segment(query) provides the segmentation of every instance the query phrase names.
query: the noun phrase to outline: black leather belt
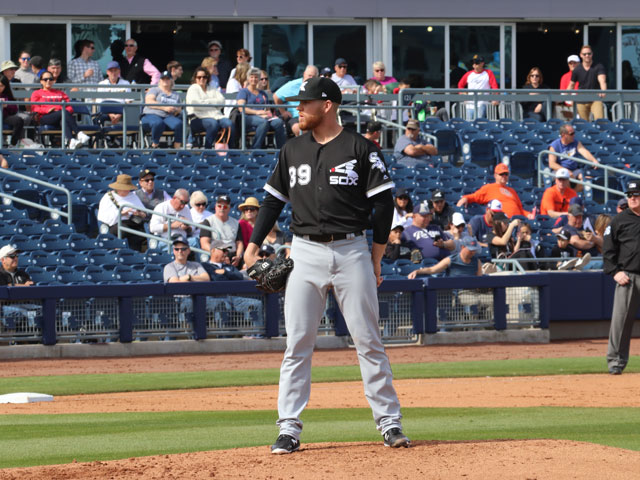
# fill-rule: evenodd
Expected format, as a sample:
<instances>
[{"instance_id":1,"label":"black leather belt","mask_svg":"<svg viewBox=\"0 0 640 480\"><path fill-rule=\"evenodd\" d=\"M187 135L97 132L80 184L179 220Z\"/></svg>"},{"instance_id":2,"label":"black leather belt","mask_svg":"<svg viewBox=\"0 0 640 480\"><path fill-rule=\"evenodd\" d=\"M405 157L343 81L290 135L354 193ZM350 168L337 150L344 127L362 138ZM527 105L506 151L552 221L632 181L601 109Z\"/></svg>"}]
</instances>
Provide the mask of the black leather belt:
<instances>
[{"instance_id":1,"label":"black leather belt","mask_svg":"<svg viewBox=\"0 0 640 480\"><path fill-rule=\"evenodd\" d=\"M304 239L316 242L325 243L353 238L364 235L362 231L358 232L333 234L311 235L301 235Z\"/></svg>"}]
</instances>

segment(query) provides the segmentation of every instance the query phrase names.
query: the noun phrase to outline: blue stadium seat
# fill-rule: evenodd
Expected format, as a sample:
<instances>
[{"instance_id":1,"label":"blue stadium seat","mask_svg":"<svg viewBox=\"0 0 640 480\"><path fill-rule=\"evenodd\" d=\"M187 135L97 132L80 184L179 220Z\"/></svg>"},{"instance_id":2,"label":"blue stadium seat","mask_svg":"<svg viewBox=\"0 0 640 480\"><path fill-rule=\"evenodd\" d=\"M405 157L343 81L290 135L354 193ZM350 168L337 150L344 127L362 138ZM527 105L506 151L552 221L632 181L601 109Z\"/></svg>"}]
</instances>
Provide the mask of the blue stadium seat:
<instances>
[{"instance_id":1,"label":"blue stadium seat","mask_svg":"<svg viewBox=\"0 0 640 480\"><path fill-rule=\"evenodd\" d=\"M62 266L66 266L73 267L82 266L86 267L89 263L88 254L74 251L68 251L60 251L57 256L58 264Z\"/></svg>"},{"instance_id":2,"label":"blue stadium seat","mask_svg":"<svg viewBox=\"0 0 640 480\"><path fill-rule=\"evenodd\" d=\"M44 234L39 237L38 241L41 248L46 251L58 252L69 248L69 243L68 239L69 238L54 234Z\"/></svg>"},{"instance_id":3,"label":"blue stadium seat","mask_svg":"<svg viewBox=\"0 0 640 480\"><path fill-rule=\"evenodd\" d=\"M11 236L17 234L17 225L14 223L9 223L1 222L0 225L0 236Z\"/></svg>"},{"instance_id":4,"label":"blue stadium seat","mask_svg":"<svg viewBox=\"0 0 640 480\"><path fill-rule=\"evenodd\" d=\"M129 248L128 243L126 239L118 239L115 235L109 234L101 234L95 238L94 242L95 248L106 249L114 249Z\"/></svg>"},{"instance_id":5,"label":"blue stadium seat","mask_svg":"<svg viewBox=\"0 0 640 480\"><path fill-rule=\"evenodd\" d=\"M15 225L16 233L29 236L38 236L47 233L42 223L36 222L26 219L22 219L17 221Z\"/></svg>"},{"instance_id":6,"label":"blue stadium seat","mask_svg":"<svg viewBox=\"0 0 640 480\"><path fill-rule=\"evenodd\" d=\"M42 268L49 271L55 270L60 264L58 254L41 250L34 250L28 253L31 260L31 264Z\"/></svg>"},{"instance_id":7,"label":"blue stadium seat","mask_svg":"<svg viewBox=\"0 0 640 480\"><path fill-rule=\"evenodd\" d=\"M475 138L471 140L469 147L469 153L466 161L471 162L483 167L493 168L499 160L498 154L495 143L493 140L486 138Z\"/></svg>"},{"instance_id":8,"label":"blue stadium seat","mask_svg":"<svg viewBox=\"0 0 640 480\"><path fill-rule=\"evenodd\" d=\"M99 284L112 283L116 282L117 278L113 270L106 270L100 267L90 266L85 269L83 274L81 274L84 280L86 280L90 282Z\"/></svg>"},{"instance_id":9,"label":"blue stadium seat","mask_svg":"<svg viewBox=\"0 0 640 480\"><path fill-rule=\"evenodd\" d=\"M132 268L127 266L119 265L114 268L113 272L117 281L125 283L139 283L143 282L148 281L145 277L143 270L140 268Z\"/></svg>"},{"instance_id":10,"label":"blue stadium seat","mask_svg":"<svg viewBox=\"0 0 640 480\"><path fill-rule=\"evenodd\" d=\"M149 249L146 253L146 262L149 264L155 264L163 266L173 261L173 256L165 250L159 249Z\"/></svg>"},{"instance_id":11,"label":"blue stadium seat","mask_svg":"<svg viewBox=\"0 0 640 480\"><path fill-rule=\"evenodd\" d=\"M38 267L31 266L26 268L26 269L35 285L51 285L60 283L54 271L47 271Z\"/></svg>"},{"instance_id":12,"label":"blue stadium seat","mask_svg":"<svg viewBox=\"0 0 640 480\"><path fill-rule=\"evenodd\" d=\"M139 252L132 249L119 249L116 254L116 259L119 265L126 266L132 266L145 265L146 261L145 255Z\"/></svg>"},{"instance_id":13,"label":"blue stadium seat","mask_svg":"<svg viewBox=\"0 0 640 480\"><path fill-rule=\"evenodd\" d=\"M116 266L120 264L118 260L117 253L115 252L100 248L97 248L92 250L88 251L88 256L89 264L93 266L99 266L111 270Z\"/></svg>"},{"instance_id":14,"label":"blue stadium seat","mask_svg":"<svg viewBox=\"0 0 640 480\"><path fill-rule=\"evenodd\" d=\"M528 179L534 178L537 174L537 155L530 151L516 151L511 154L509 162L510 170L511 173L520 177Z\"/></svg>"},{"instance_id":15,"label":"blue stadium seat","mask_svg":"<svg viewBox=\"0 0 640 480\"><path fill-rule=\"evenodd\" d=\"M0 221L4 222L27 218L26 211L13 208L13 206L8 206L2 205L0 208Z\"/></svg>"},{"instance_id":16,"label":"blue stadium seat","mask_svg":"<svg viewBox=\"0 0 640 480\"><path fill-rule=\"evenodd\" d=\"M162 265L153 264L147 265L143 268L143 273L145 280L153 282L163 282L163 272L164 268Z\"/></svg>"},{"instance_id":17,"label":"blue stadium seat","mask_svg":"<svg viewBox=\"0 0 640 480\"><path fill-rule=\"evenodd\" d=\"M78 271L73 268L65 266L58 266L54 271L55 276L58 282L66 284L74 284L85 283L86 279L83 274L83 273Z\"/></svg>"},{"instance_id":18,"label":"blue stadium seat","mask_svg":"<svg viewBox=\"0 0 640 480\"><path fill-rule=\"evenodd\" d=\"M16 245L20 251L28 251L37 250L41 248L39 239L35 238L31 238L25 235L14 234L10 239L10 243Z\"/></svg>"},{"instance_id":19,"label":"blue stadium seat","mask_svg":"<svg viewBox=\"0 0 640 480\"><path fill-rule=\"evenodd\" d=\"M55 234L59 234L69 235L75 232L73 224L69 224L61 220L57 219L46 219L43 223L44 233Z\"/></svg>"},{"instance_id":20,"label":"blue stadium seat","mask_svg":"<svg viewBox=\"0 0 640 480\"><path fill-rule=\"evenodd\" d=\"M77 251L87 251L95 248L95 240L90 238L85 235L81 233L76 233L70 235L68 239L69 245L72 250Z\"/></svg>"}]
</instances>

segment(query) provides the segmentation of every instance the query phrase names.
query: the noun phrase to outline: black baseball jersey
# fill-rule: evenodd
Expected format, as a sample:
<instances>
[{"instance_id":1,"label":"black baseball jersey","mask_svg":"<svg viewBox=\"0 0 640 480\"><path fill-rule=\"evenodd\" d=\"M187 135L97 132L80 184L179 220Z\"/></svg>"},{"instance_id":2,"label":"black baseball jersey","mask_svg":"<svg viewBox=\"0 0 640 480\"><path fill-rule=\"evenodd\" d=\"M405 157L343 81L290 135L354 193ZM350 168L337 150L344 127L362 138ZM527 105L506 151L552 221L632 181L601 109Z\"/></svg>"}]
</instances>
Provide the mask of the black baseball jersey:
<instances>
[{"instance_id":1,"label":"black baseball jersey","mask_svg":"<svg viewBox=\"0 0 640 480\"><path fill-rule=\"evenodd\" d=\"M289 140L281 150L279 160L273 173L265 186L266 191L283 202L291 202L292 212L292 221L290 228L296 235L351 233L370 228L371 204L369 200L372 196L394 187L382 154L374 144L359 134L344 129L337 137L324 145L318 143L310 132Z\"/></svg>"},{"instance_id":2,"label":"black baseball jersey","mask_svg":"<svg viewBox=\"0 0 640 480\"><path fill-rule=\"evenodd\" d=\"M640 217L627 208L615 216L605 231L603 242L603 268L605 273L613 275L621 271L640 274Z\"/></svg>"}]
</instances>

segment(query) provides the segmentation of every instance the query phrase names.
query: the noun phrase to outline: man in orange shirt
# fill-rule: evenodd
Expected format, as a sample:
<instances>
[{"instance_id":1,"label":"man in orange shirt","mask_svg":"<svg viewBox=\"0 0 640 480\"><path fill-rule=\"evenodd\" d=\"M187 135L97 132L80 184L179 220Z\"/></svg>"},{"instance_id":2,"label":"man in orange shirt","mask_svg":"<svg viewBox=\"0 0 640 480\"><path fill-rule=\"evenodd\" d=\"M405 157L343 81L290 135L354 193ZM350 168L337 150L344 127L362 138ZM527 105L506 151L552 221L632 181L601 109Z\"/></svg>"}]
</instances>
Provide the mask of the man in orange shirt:
<instances>
[{"instance_id":1,"label":"man in orange shirt","mask_svg":"<svg viewBox=\"0 0 640 480\"><path fill-rule=\"evenodd\" d=\"M515 190L507 185L509 177L509 169L506 164L500 163L495 167L494 172L495 183L484 185L474 193L465 195L458 201L457 206L464 206L471 203L485 204L494 199L501 201L503 212L509 217L516 215L521 215L525 216L529 219L534 219L536 214L536 207L530 212L524 210L520 199Z\"/></svg>"},{"instance_id":2,"label":"man in orange shirt","mask_svg":"<svg viewBox=\"0 0 640 480\"><path fill-rule=\"evenodd\" d=\"M576 191L569 186L569 180L571 175L568 169L564 168L559 168L555 174L555 184L544 191L541 203L541 214L555 218L568 213L570 200L578 195Z\"/></svg>"}]
</instances>

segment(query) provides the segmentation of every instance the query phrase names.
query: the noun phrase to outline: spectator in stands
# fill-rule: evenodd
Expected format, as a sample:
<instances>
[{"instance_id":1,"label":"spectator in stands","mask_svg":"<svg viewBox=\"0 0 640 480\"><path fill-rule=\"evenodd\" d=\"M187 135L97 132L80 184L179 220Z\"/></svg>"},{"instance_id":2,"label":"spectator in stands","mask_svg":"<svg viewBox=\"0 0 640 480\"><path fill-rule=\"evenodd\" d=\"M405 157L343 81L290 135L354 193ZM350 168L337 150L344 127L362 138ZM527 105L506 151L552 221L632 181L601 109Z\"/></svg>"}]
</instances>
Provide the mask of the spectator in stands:
<instances>
[{"instance_id":1,"label":"spectator in stands","mask_svg":"<svg viewBox=\"0 0 640 480\"><path fill-rule=\"evenodd\" d=\"M369 121L366 126L366 130L364 134L364 137L371 141L379 148L381 148L379 141L381 136L382 128L382 124L377 121Z\"/></svg>"},{"instance_id":2,"label":"spectator in stands","mask_svg":"<svg viewBox=\"0 0 640 480\"><path fill-rule=\"evenodd\" d=\"M513 236L515 230L520 224L520 220L516 219L509 221L504 213L498 212L494 214L492 229L484 237L478 240L488 246L492 258L508 258L515 250L515 243Z\"/></svg>"},{"instance_id":3,"label":"spectator in stands","mask_svg":"<svg viewBox=\"0 0 640 480\"><path fill-rule=\"evenodd\" d=\"M451 223L454 210L446 201L444 192L438 188L432 191L431 201L433 205L433 216L432 223L440 226L443 231L448 229L450 223Z\"/></svg>"},{"instance_id":4,"label":"spectator in stands","mask_svg":"<svg viewBox=\"0 0 640 480\"><path fill-rule=\"evenodd\" d=\"M578 196L572 198L569 202L569 210L573 205L577 205L583 209L584 214L583 221L583 228L589 230L593 230L593 225L590 218L586 214L586 210L584 206L584 202L582 198ZM552 228L553 233L557 233L561 230L567 225L568 221L568 215L563 215L558 217L557 217Z\"/></svg>"},{"instance_id":5,"label":"spectator in stands","mask_svg":"<svg viewBox=\"0 0 640 480\"><path fill-rule=\"evenodd\" d=\"M65 115L65 137L68 141L69 148L74 149L79 147L89 142L90 137L79 130L77 123L72 115L73 111L73 106L67 106L62 108L61 102L69 102L70 100L65 92L52 88L55 80L52 74L48 72L44 72L40 78L41 88L33 92L31 96L31 102L53 102L48 104L32 105L31 110L38 116L40 125L50 125L61 129L61 124L62 116Z\"/></svg>"},{"instance_id":6,"label":"spectator in stands","mask_svg":"<svg viewBox=\"0 0 640 480\"><path fill-rule=\"evenodd\" d=\"M0 168L9 168L9 164L5 157L1 154L0 155Z\"/></svg>"},{"instance_id":7,"label":"spectator in stands","mask_svg":"<svg viewBox=\"0 0 640 480\"><path fill-rule=\"evenodd\" d=\"M159 82L161 75L160 71L146 58L137 54L138 47L137 42L131 38L125 41L125 57L119 60L121 68L121 74L123 78L131 83L142 84L150 84L154 85Z\"/></svg>"},{"instance_id":8,"label":"spectator in stands","mask_svg":"<svg viewBox=\"0 0 640 480\"><path fill-rule=\"evenodd\" d=\"M292 80L286 83L276 90L273 96L273 100L275 104L287 105L288 108L279 108L280 116L287 126L287 131L296 136L300 135L301 131L299 127L299 113L296 108L299 102L287 102L286 98L292 97L298 94L301 85L305 81L318 76L318 69L313 65L307 65L301 78Z\"/></svg>"},{"instance_id":9,"label":"spectator in stands","mask_svg":"<svg viewBox=\"0 0 640 480\"><path fill-rule=\"evenodd\" d=\"M79 40L77 56L68 63L68 73L72 83L82 83L97 84L104 78L98 62L91 59L95 51L95 46L93 41L87 39Z\"/></svg>"},{"instance_id":10,"label":"spectator in stands","mask_svg":"<svg viewBox=\"0 0 640 480\"><path fill-rule=\"evenodd\" d=\"M112 61L107 64L107 78L99 82L100 85L106 85L110 86L98 88L98 92L129 92L130 88L118 87L113 87L116 85L131 85L128 81L124 79L120 76L121 72L119 62ZM113 125L119 124L122 120L123 110L121 106L109 106L99 117L99 121L103 123L108 121ZM123 98L98 98L97 103L108 103L123 104L127 101Z\"/></svg>"},{"instance_id":11,"label":"spectator in stands","mask_svg":"<svg viewBox=\"0 0 640 480\"><path fill-rule=\"evenodd\" d=\"M580 56L582 59L582 63L576 66L572 73L571 80L568 87L569 91L575 88L578 83L578 90L594 90L599 89L605 91L607 90L606 75L606 71L602 64L593 64L593 52L591 46L585 44L580 51ZM593 102L578 102L577 107L578 115L586 121L590 121L590 115L593 115L594 120L604 118L604 106L601 100ZM605 94L603 93L598 95L604 99Z\"/></svg>"},{"instance_id":12,"label":"spectator in stands","mask_svg":"<svg viewBox=\"0 0 640 480\"><path fill-rule=\"evenodd\" d=\"M232 65L230 61L226 59L221 56L222 52L222 45L220 41L216 40L213 40L208 43L208 53L210 57L217 61L218 75L221 87L226 86L230 77L230 73L232 69Z\"/></svg>"},{"instance_id":13,"label":"spectator in stands","mask_svg":"<svg viewBox=\"0 0 640 480\"><path fill-rule=\"evenodd\" d=\"M171 231L169 235L169 219L157 214L165 214L184 219L189 221L193 221L189 207L189 193L186 189L178 188L171 199L158 204L154 209L154 213L150 219L149 229L152 234L172 239L174 234L179 234L191 245L197 245L198 238L193 235L194 228L190 225L186 224L179 220L170 220Z\"/></svg>"},{"instance_id":14,"label":"spectator in stands","mask_svg":"<svg viewBox=\"0 0 640 480\"><path fill-rule=\"evenodd\" d=\"M164 266L163 276L165 284L166 283L206 282L210 280L209 274L200 263L187 260L191 251L189 246L182 236L177 235L172 242L173 247L174 261Z\"/></svg>"},{"instance_id":15,"label":"spectator in stands","mask_svg":"<svg viewBox=\"0 0 640 480\"><path fill-rule=\"evenodd\" d=\"M628 202L627 198L621 198L618 202L616 208L616 213L620 213L628 208Z\"/></svg>"},{"instance_id":16,"label":"spectator in stands","mask_svg":"<svg viewBox=\"0 0 640 480\"><path fill-rule=\"evenodd\" d=\"M190 204L191 208L190 211L192 219L195 223L201 223L214 214L208 210L207 211L208 200L204 192L198 190L192 193L190 199ZM196 227L193 232L193 236L199 240L201 229Z\"/></svg>"},{"instance_id":17,"label":"spectator in stands","mask_svg":"<svg viewBox=\"0 0 640 480\"><path fill-rule=\"evenodd\" d=\"M197 67L194 72L192 78L192 84L187 91L186 100L186 104L204 104L204 106L197 107L187 106L187 113L190 120L190 126L192 134L196 134L201 132L205 132L204 149L211 149L214 145L220 130L225 128L232 129L232 121L224 115L222 105L225 105L225 99L222 93L217 89L210 86L210 74L204 67Z\"/></svg>"},{"instance_id":18,"label":"spectator in stands","mask_svg":"<svg viewBox=\"0 0 640 480\"><path fill-rule=\"evenodd\" d=\"M478 276L482 275L482 266L479 259L474 259L475 255L481 248L477 241L471 237L464 237L461 242L461 246L460 251L442 259L435 265L428 267L419 268L408 275L408 279L414 279L419 275L430 275L445 272L445 276L453 277L464 276Z\"/></svg>"},{"instance_id":19,"label":"spectator in stands","mask_svg":"<svg viewBox=\"0 0 640 480\"><path fill-rule=\"evenodd\" d=\"M495 167L494 172L495 183L486 184L473 193L465 195L458 201L457 206L461 207L472 203L485 204L494 199L500 200L503 212L509 217L516 215L523 215L530 219L534 219L537 211L536 207L530 212L524 210L520 199L515 190L507 185L509 178L509 168L506 164L500 163Z\"/></svg>"},{"instance_id":20,"label":"spectator in stands","mask_svg":"<svg viewBox=\"0 0 640 480\"><path fill-rule=\"evenodd\" d=\"M607 228L611 222L612 217L606 214L599 214L594 223L594 235L598 237L603 239L603 244L596 243L596 248L597 248L600 256L603 252L604 236Z\"/></svg>"},{"instance_id":21,"label":"spectator in stands","mask_svg":"<svg viewBox=\"0 0 640 480\"><path fill-rule=\"evenodd\" d=\"M493 72L485 68L485 62L482 56L477 54L472 57L472 69L465 73L458 83L458 89L479 90L499 89L499 88ZM466 102L466 120L472 120L475 118L485 118L487 115L487 101L477 101L478 109L477 115L474 116L474 102ZM497 100L492 104L497 105Z\"/></svg>"},{"instance_id":22,"label":"spectator in stands","mask_svg":"<svg viewBox=\"0 0 640 480\"><path fill-rule=\"evenodd\" d=\"M561 260L552 265L552 269L559 269L568 259L576 256L576 252L575 248L571 246L569 241L572 234L567 230L563 229L556 234L557 243L552 248L550 255L551 258L560 258ZM573 268L577 262L572 262L572 265L568 268ZM563 270L568 269L567 264L561 269Z\"/></svg>"},{"instance_id":23,"label":"spectator in stands","mask_svg":"<svg viewBox=\"0 0 640 480\"><path fill-rule=\"evenodd\" d=\"M183 127L182 116L181 117L182 108L176 105L181 102L180 95L172 90L173 84L173 80L168 71L164 71L161 75L158 86L150 88L147 92L145 98L145 106L142 113L141 121L142 125L151 131L152 141L151 148L158 148L160 143L160 138L165 130L172 130L174 134L174 139L173 148L180 148L182 144Z\"/></svg>"},{"instance_id":24,"label":"spectator in stands","mask_svg":"<svg viewBox=\"0 0 640 480\"><path fill-rule=\"evenodd\" d=\"M217 329L224 327L220 310L231 310L232 306L235 311L243 314L246 325L253 323L253 328L264 326L263 309L262 299L232 295L222 297L208 296L206 306L208 312L214 312ZM213 240L209 262L203 263L202 266L208 274L211 281L245 280L244 275L234 266L228 263L228 252L226 251L225 242L221 240ZM251 311L255 311L256 320L252 322L251 315Z\"/></svg>"},{"instance_id":25,"label":"spectator in stands","mask_svg":"<svg viewBox=\"0 0 640 480\"><path fill-rule=\"evenodd\" d=\"M53 75L56 83L71 83L70 79L64 76L61 76L62 70L62 64L60 60L56 58L51 58L48 63L47 70L49 72Z\"/></svg>"},{"instance_id":26,"label":"spectator in stands","mask_svg":"<svg viewBox=\"0 0 640 480\"><path fill-rule=\"evenodd\" d=\"M391 93L395 87L398 81L395 77L391 76L386 76L386 69L385 64L381 61L377 61L372 64L373 73L373 77L370 79L378 81L381 85L385 87L385 93Z\"/></svg>"},{"instance_id":27,"label":"spectator in stands","mask_svg":"<svg viewBox=\"0 0 640 480\"><path fill-rule=\"evenodd\" d=\"M334 64L334 68L335 72L330 78L342 89L349 86L357 86L357 82L355 80L351 75L347 73L348 65L345 59L340 57L335 60Z\"/></svg>"},{"instance_id":28,"label":"spectator in stands","mask_svg":"<svg viewBox=\"0 0 640 480\"><path fill-rule=\"evenodd\" d=\"M30 63L31 57L30 53L26 51L22 51L18 58L20 67L15 73L15 78L21 82L25 84L32 84L37 83L37 79L35 75L32 71L30 67Z\"/></svg>"},{"instance_id":29,"label":"spectator in stands","mask_svg":"<svg viewBox=\"0 0 640 480\"><path fill-rule=\"evenodd\" d=\"M116 61L121 64L124 59L123 52L125 48L125 42L119 39L115 39L110 45L109 48L111 56L113 61Z\"/></svg>"},{"instance_id":30,"label":"spectator in stands","mask_svg":"<svg viewBox=\"0 0 640 480\"><path fill-rule=\"evenodd\" d=\"M278 224L278 222L275 222L272 228L265 238L262 246L268 246L272 247L278 256L287 257L289 256L290 250L289 248L281 248L284 246L290 246L291 242L290 241L285 234L281 229Z\"/></svg>"},{"instance_id":31,"label":"spectator in stands","mask_svg":"<svg viewBox=\"0 0 640 480\"><path fill-rule=\"evenodd\" d=\"M184 72L183 67L178 61L172 59L167 65L167 70L170 74L173 80L174 84L178 83L178 81L182 76Z\"/></svg>"},{"instance_id":32,"label":"spectator in stands","mask_svg":"<svg viewBox=\"0 0 640 480\"><path fill-rule=\"evenodd\" d=\"M242 63L237 66L235 70L235 75L228 81L226 89L226 93L236 93L246 86L248 78L248 74L252 67L247 63Z\"/></svg>"},{"instance_id":33,"label":"spectator in stands","mask_svg":"<svg viewBox=\"0 0 640 480\"><path fill-rule=\"evenodd\" d=\"M247 197L243 203L238 206L238 208L241 212L241 217L239 221L239 224L242 236L243 243L245 250L248 245L254 228L260 206L260 205L256 197Z\"/></svg>"},{"instance_id":34,"label":"spectator in stands","mask_svg":"<svg viewBox=\"0 0 640 480\"><path fill-rule=\"evenodd\" d=\"M320 76L327 78L331 78L332 74L333 74L331 68L327 67L324 67L319 73Z\"/></svg>"},{"instance_id":35,"label":"spectator in stands","mask_svg":"<svg viewBox=\"0 0 640 480\"><path fill-rule=\"evenodd\" d=\"M434 258L439 260L449 255L450 251L455 248L454 240L445 240L442 229L437 225L431 223L433 213L427 201L424 201L414 207L412 221L412 225L406 227L402 235L402 239L411 250L415 249L419 249L422 254L423 258Z\"/></svg>"},{"instance_id":36,"label":"spectator in stands","mask_svg":"<svg viewBox=\"0 0 640 480\"><path fill-rule=\"evenodd\" d=\"M556 218L562 215L567 215L569 208L569 203L571 199L577 196L577 192L569 186L569 180L571 176L570 172L565 168L555 169L555 184L545 190L542 197L541 206L541 214Z\"/></svg>"},{"instance_id":37,"label":"spectator in stands","mask_svg":"<svg viewBox=\"0 0 640 480\"><path fill-rule=\"evenodd\" d=\"M245 115L245 124L248 131L255 130L255 133L252 145L253 150L262 148L268 131L273 131L275 135L275 140L276 148L281 148L287 139L283 120L275 116L269 108L259 106L270 103L266 92L258 88L258 84L260 76L260 70L256 68L252 68L249 72L248 77L247 87L240 90L237 95L237 102L239 106L247 105L243 111Z\"/></svg>"},{"instance_id":38,"label":"spectator in stands","mask_svg":"<svg viewBox=\"0 0 640 480\"><path fill-rule=\"evenodd\" d=\"M1 74L8 78L10 82L17 83L22 83L19 79L15 77L17 71L19 67L14 62L10 60L6 60L0 64L0 74Z\"/></svg>"},{"instance_id":39,"label":"spectator in stands","mask_svg":"<svg viewBox=\"0 0 640 480\"><path fill-rule=\"evenodd\" d=\"M514 246L513 253L509 258L522 259L544 257L544 249L537 240L533 238L532 229L530 225L526 222L521 224L516 233L516 241ZM539 269L539 263L532 261L523 261L521 264L525 270L535 270Z\"/></svg>"},{"instance_id":40,"label":"spectator in stands","mask_svg":"<svg viewBox=\"0 0 640 480\"><path fill-rule=\"evenodd\" d=\"M225 243L225 248L228 248L232 257L231 263L237 267L240 263L244 250L242 238L242 233L240 229L238 220L229 215L231 203L229 195L219 195L216 200L216 206L214 214L203 221L202 225L212 227L213 231L205 229L201 229L200 240L200 247L205 250L210 250L212 239L222 239Z\"/></svg>"},{"instance_id":41,"label":"spectator in stands","mask_svg":"<svg viewBox=\"0 0 640 480\"><path fill-rule=\"evenodd\" d=\"M493 199L488 203L484 214L476 215L470 219L469 226L471 233L478 241L482 242L482 238L486 236L493 227L493 218L496 213L503 213L501 201Z\"/></svg>"},{"instance_id":42,"label":"spectator in stands","mask_svg":"<svg viewBox=\"0 0 640 480\"><path fill-rule=\"evenodd\" d=\"M272 86L273 92L277 91L281 87L285 84L294 79L293 77L296 72L297 68L296 64L292 62L287 60L281 66L281 76L274 82Z\"/></svg>"},{"instance_id":43,"label":"spectator in stands","mask_svg":"<svg viewBox=\"0 0 640 480\"><path fill-rule=\"evenodd\" d=\"M229 78L233 78L235 74L236 69L238 64L245 63L251 65L252 57L250 53L247 49L242 48L237 50L236 54L237 66L232 69L230 73Z\"/></svg>"},{"instance_id":44,"label":"spectator in stands","mask_svg":"<svg viewBox=\"0 0 640 480\"><path fill-rule=\"evenodd\" d=\"M409 167L413 167L419 163L425 163L430 161L432 155L437 155L437 148L423 140L420 136L420 126L418 121L414 119L410 119L406 124L404 136L399 137L394 148L394 154L398 160L396 162Z\"/></svg>"},{"instance_id":45,"label":"spectator in stands","mask_svg":"<svg viewBox=\"0 0 640 480\"><path fill-rule=\"evenodd\" d=\"M15 245L8 244L0 248L0 260L1 264L0 271L0 286L30 286L34 283L28 273L24 270L18 268L19 258L19 251Z\"/></svg>"},{"instance_id":46,"label":"spectator in stands","mask_svg":"<svg viewBox=\"0 0 640 480\"><path fill-rule=\"evenodd\" d=\"M9 126L12 129L10 145L14 148L23 137L24 120L18 113L18 105L8 105L3 102L16 100L13 94L10 83L9 78L2 74L0 74L0 103L2 103L2 108L3 130L7 130Z\"/></svg>"},{"instance_id":47,"label":"spectator in stands","mask_svg":"<svg viewBox=\"0 0 640 480\"><path fill-rule=\"evenodd\" d=\"M402 237L404 230L404 226L401 224L396 224L392 226L389 234L387 243L383 257L394 261L400 259L411 259L411 249L402 241Z\"/></svg>"},{"instance_id":48,"label":"spectator in stands","mask_svg":"<svg viewBox=\"0 0 640 480\"><path fill-rule=\"evenodd\" d=\"M152 210L158 205L163 202L170 200L171 196L164 190L155 188L155 172L149 169L143 169L139 174L139 187L135 193L138 197L145 208ZM146 221L150 221L151 217L149 216Z\"/></svg>"},{"instance_id":49,"label":"spectator in stands","mask_svg":"<svg viewBox=\"0 0 640 480\"><path fill-rule=\"evenodd\" d=\"M568 231L571 235L569 240L571 245L577 250L577 256L585 258L583 265L588 263L591 257L599 254L597 246L602 247L603 243L603 238L595 234L592 230L584 229L583 223L584 209L579 205L574 204L570 206L568 213L568 219L564 229Z\"/></svg>"},{"instance_id":50,"label":"spectator in stands","mask_svg":"<svg viewBox=\"0 0 640 480\"><path fill-rule=\"evenodd\" d=\"M622 69L622 89L627 90L638 90L638 83L635 77L629 60L623 60L621 65Z\"/></svg>"},{"instance_id":51,"label":"spectator in stands","mask_svg":"<svg viewBox=\"0 0 640 480\"><path fill-rule=\"evenodd\" d=\"M600 163L584 146L581 142L575 139L576 130L573 125L569 123L565 123L559 128L560 137L552 142L549 146L549 150L573 157L577 154L581 155L583 159L590 161L595 164ZM584 180L582 165L574 160L550 154L548 155L549 166L553 171L562 168L569 170L572 178ZM577 185L576 192L582 191L582 185Z\"/></svg>"},{"instance_id":52,"label":"spectator in stands","mask_svg":"<svg viewBox=\"0 0 640 480\"><path fill-rule=\"evenodd\" d=\"M40 56L33 56L30 61L31 69L39 82L41 76L45 70L45 63L44 59Z\"/></svg>"},{"instance_id":53,"label":"spectator in stands","mask_svg":"<svg viewBox=\"0 0 640 480\"><path fill-rule=\"evenodd\" d=\"M209 87L220 90L221 86L219 80L217 66L217 61L211 57L205 57L202 61L200 67L205 68L209 75L210 78L209 83Z\"/></svg>"},{"instance_id":54,"label":"spectator in stands","mask_svg":"<svg viewBox=\"0 0 640 480\"><path fill-rule=\"evenodd\" d=\"M561 77L559 89L564 90L568 89L570 82L571 84L571 79L572 73L576 66L580 64L580 58L576 55L570 55L567 59L568 66L570 70ZM579 85L577 81L573 88L577 89ZM572 104L572 102L567 102L568 105Z\"/></svg>"},{"instance_id":55,"label":"spectator in stands","mask_svg":"<svg viewBox=\"0 0 640 480\"><path fill-rule=\"evenodd\" d=\"M454 251L459 252L461 247L461 239L467 236L472 236L464 218L463 214L459 212L454 212L452 216L451 222L448 227L444 232L444 238L453 240L455 245Z\"/></svg>"},{"instance_id":56,"label":"spectator in stands","mask_svg":"<svg viewBox=\"0 0 640 480\"><path fill-rule=\"evenodd\" d=\"M268 73L264 70L260 70L260 74L258 86L259 89L264 91L268 94L272 93L270 89L269 78Z\"/></svg>"},{"instance_id":57,"label":"spectator in stands","mask_svg":"<svg viewBox=\"0 0 640 480\"><path fill-rule=\"evenodd\" d=\"M131 176L125 174L117 175L116 181L108 185L112 190L106 193L102 198L99 204L97 216L98 221L108 226L111 234L118 235L118 217L121 205L126 204L132 205L134 207L124 207L121 211L121 224L128 228L139 231L144 233L144 223L147 216L145 212L135 209L144 207L138 196L134 194L135 187L132 182ZM122 232L123 238L127 239L130 247L140 252L145 242L145 238L128 232Z\"/></svg>"},{"instance_id":58,"label":"spectator in stands","mask_svg":"<svg viewBox=\"0 0 640 480\"><path fill-rule=\"evenodd\" d=\"M400 224L406 227L412 223L413 211L414 207L410 196L406 188L401 187L396 190L394 201L394 213L392 225Z\"/></svg>"},{"instance_id":59,"label":"spectator in stands","mask_svg":"<svg viewBox=\"0 0 640 480\"><path fill-rule=\"evenodd\" d=\"M546 122L546 115L544 109L544 104L540 102L522 102L524 118L530 118L542 122ZM527 90L536 89L549 89L549 87L544 84L543 77L541 69L537 67L533 67L527 75L527 80L522 88ZM531 93L531 95L536 95L535 93Z\"/></svg>"}]
</instances>

